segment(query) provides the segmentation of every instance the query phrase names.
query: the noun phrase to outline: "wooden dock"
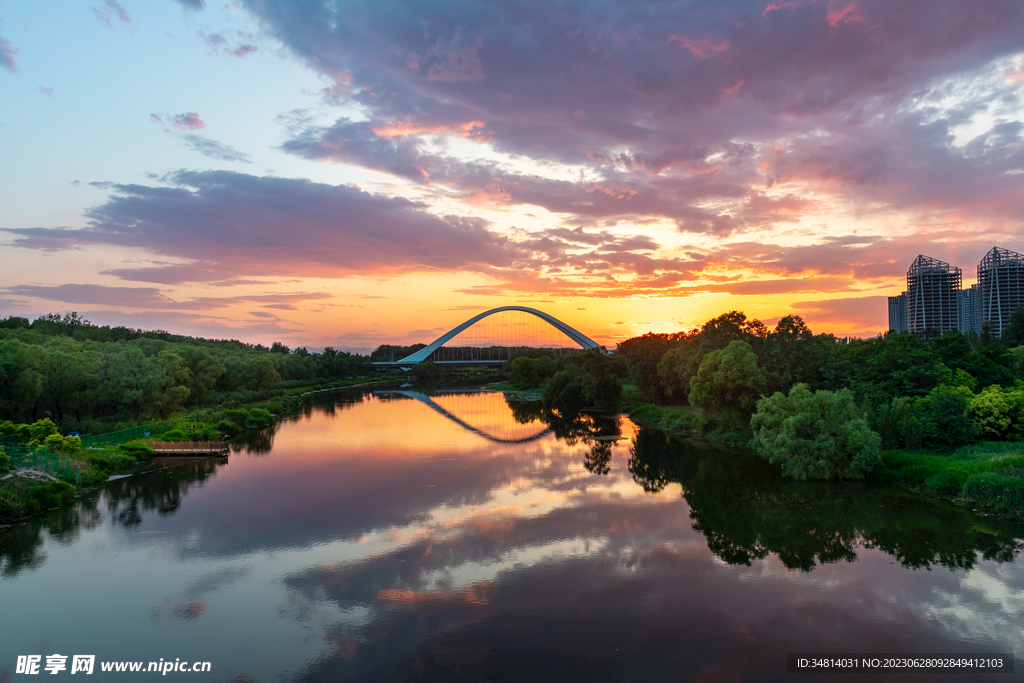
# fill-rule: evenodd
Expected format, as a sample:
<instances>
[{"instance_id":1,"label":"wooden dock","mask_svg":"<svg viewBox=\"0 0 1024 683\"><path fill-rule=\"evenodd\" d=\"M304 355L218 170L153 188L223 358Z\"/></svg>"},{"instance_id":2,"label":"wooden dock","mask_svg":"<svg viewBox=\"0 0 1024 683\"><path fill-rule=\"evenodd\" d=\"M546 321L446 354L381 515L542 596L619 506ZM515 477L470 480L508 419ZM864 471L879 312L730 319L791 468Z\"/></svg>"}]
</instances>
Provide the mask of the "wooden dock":
<instances>
[{"instance_id":1,"label":"wooden dock","mask_svg":"<svg viewBox=\"0 0 1024 683\"><path fill-rule=\"evenodd\" d=\"M229 445L224 442L200 441L182 441L178 442L149 442L145 443L152 448L155 456L227 456L229 452Z\"/></svg>"}]
</instances>

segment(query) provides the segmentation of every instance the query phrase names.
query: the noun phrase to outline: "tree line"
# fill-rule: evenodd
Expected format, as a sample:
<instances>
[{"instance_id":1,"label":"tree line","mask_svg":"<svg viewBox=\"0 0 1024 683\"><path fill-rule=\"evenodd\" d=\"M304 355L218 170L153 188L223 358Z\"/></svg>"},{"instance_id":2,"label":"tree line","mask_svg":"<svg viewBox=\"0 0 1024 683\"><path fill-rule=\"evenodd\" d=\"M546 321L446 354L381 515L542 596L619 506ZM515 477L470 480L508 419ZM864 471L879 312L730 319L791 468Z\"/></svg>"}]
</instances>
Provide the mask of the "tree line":
<instances>
[{"instance_id":1,"label":"tree line","mask_svg":"<svg viewBox=\"0 0 1024 683\"><path fill-rule=\"evenodd\" d=\"M34 422L46 416L65 429L76 425L86 432L94 421L162 419L185 407L232 401L247 402L266 398L281 389L315 381L363 374L369 370L368 358L327 347L321 352L311 352L304 348L292 349L277 341L270 347L233 340L213 340L131 328L93 325L76 313L60 314L51 313L32 320L15 316L0 320L0 419L18 422Z\"/></svg>"}]
</instances>

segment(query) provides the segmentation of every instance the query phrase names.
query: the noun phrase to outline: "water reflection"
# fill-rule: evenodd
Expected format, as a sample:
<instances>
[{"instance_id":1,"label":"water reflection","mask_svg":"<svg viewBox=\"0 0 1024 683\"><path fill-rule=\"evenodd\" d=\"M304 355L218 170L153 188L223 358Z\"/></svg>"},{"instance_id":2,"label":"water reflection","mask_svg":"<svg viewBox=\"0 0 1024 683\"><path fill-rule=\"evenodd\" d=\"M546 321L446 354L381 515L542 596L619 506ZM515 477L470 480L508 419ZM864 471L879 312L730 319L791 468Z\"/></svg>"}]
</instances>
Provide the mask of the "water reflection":
<instances>
[{"instance_id":1,"label":"water reflection","mask_svg":"<svg viewBox=\"0 0 1024 683\"><path fill-rule=\"evenodd\" d=\"M0 535L1 601L26 621L9 645L27 652L44 639L59 651L93 652L85 637L98 630L30 616L37 613L103 614L102 641L122 647L110 659L139 658L147 647L188 645L189 655L218 662L217 680L782 680L786 651L943 651L1017 649L1024 604L1024 573L1018 562L1019 530L897 493L857 484L837 486L784 482L760 459L716 446L679 441L612 415L583 414L567 419L532 402L511 401L496 393L420 392L430 400L391 391L316 396L249 446L240 442L228 462L195 461L146 476L116 481L88 500ZM54 595L53 584L99 575L107 587ZM124 589L133 599L109 600Z\"/></svg>"},{"instance_id":2,"label":"water reflection","mask_svg":"<svg viewBox=\"0 0 1024 683\"><path fill-rule=\"evenodd\" d=\"M980 518L960 508L943 506L895 491L885 491L860 482L794 482L781 479L775 469L749 452L678 440L660 431L644 429L637 431L630 450L629 471L645 491L656 492L673 482L682 484L682 494L688 504L694 528L706 536L709 548L727 563L750 565L752 560L776 554L787 568L809 571L819 564L856 560L858 547L882 549L907 567L924 568L936 565L970 570L980 559L1010 562L1021 548L1021 529L1008 522Z\"/></svg>"},{"instance_id":3,"label":"water reflection","mask_svg":"<svg viewBox=\"0 0 1024 683\"><path fill-rule=\"evenodd\" d=\"M100 526L105 509L111 522L126 528L136 527L143 522L143 512L152 511L162 516L170 515L179 509L189 490L204 483L229 461L225 458L196 459L192 458L154 458L154 465L160 469L141 476L120 478L109 482L99 491L89 492L76 502L49 513L35 516L5 532L0 533L0 576L12 577L23 571L37 568L45 561L44 540L49 538L61 545L67 546L79 539L81 533Z\"/></svg>"},{"instance_id":4,"label":"water reflection","mask_svg":"<svg viewBox=\"0 0 1024 683\"><path fill-rule=\"evenodd\" d=\"M493 400L498 395L477 390L448 390L430 394L409 389L390 389L373 392L381 399L409 398L423 403L439 414L470 432L495 443L508 444L520 444L535 441L549 433L549 428L536 417L502 411L487 410L487 399Z\"/></svg>"}]
</instances>

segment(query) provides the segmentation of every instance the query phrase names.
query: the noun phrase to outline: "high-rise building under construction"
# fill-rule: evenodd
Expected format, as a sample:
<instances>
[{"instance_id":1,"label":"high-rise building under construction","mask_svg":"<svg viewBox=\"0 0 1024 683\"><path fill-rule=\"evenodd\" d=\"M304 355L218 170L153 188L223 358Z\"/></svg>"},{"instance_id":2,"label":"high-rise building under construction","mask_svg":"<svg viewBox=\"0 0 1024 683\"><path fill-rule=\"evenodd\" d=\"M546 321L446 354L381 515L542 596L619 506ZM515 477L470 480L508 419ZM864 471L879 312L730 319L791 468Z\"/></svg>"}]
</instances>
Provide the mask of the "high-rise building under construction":
<instances>
[{"instance_id":1,"label":"high-rise building under construction","mask_svg":"<svg viewBox=\"0 0 1024 683\"><path fill-rule=\"evenodd\" d=\"M993 247L982 259L978 266L978 282L967 289L962 289L962 270L940 260L920 255L913 262L907 273L907 290L898 296L888 298L889 329L898 332L922 332L929 329L939 331L958 330L965 333L979 333L986 328L993 336L1000 336L1009 326L1010 317L1015 309L1024 306L1024 255L999 247Z\"/></svg>"},{"instance_id":2,"label":"high-rise building under construction","mask_svg":"<svg viewBox=\"0 0 1024 683\"><path fill-rule=\"evenodd\" d=\"M981 326L987 326L993 335L1000 336L1009 325L1010 316L1017 307L1024 306L1024 255L1003 248L993 247L982 259L978 266L978 292Z\"/></svg>"},{"instance_id":3,"label":"high-rise building under construction","mask_svg":"<svg viewBox=\"0 0 1024 683\"><path fill-rule=\"evenodd\" d=\"M959 329L958 310L962 278L961 269L934 258L920 255L912 263L907 275L906 303L907 307L907 330L913 332L922 332L926 330L950 331Z\"/></svg>"}]
</instances>

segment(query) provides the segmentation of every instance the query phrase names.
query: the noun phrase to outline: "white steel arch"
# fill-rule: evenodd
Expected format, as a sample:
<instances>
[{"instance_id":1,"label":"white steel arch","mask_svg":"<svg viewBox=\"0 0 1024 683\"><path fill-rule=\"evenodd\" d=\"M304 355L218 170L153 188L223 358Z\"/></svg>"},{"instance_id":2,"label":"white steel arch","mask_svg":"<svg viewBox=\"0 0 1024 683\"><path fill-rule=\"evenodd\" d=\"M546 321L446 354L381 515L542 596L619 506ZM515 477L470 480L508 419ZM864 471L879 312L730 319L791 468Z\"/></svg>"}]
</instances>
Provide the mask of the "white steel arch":
<instances>
[{"instance_id":1,"label":"white steel arch","mask_svg":"<svg viewBox=\"0 0 1024 683\"><path fill-rule=\"evenodd\" d=\"M548 314L533 308L521 306L503 306L486 311L470 319L446 333L420 350L404 358L394 362L394 365L403 364L414 364L428 359L435 350L474 324L491 315L506 311L518 311L531 314L547 322L567 336L585 350L602 348L598 344L585 335Z\"/></svg>"}]
</instances>

